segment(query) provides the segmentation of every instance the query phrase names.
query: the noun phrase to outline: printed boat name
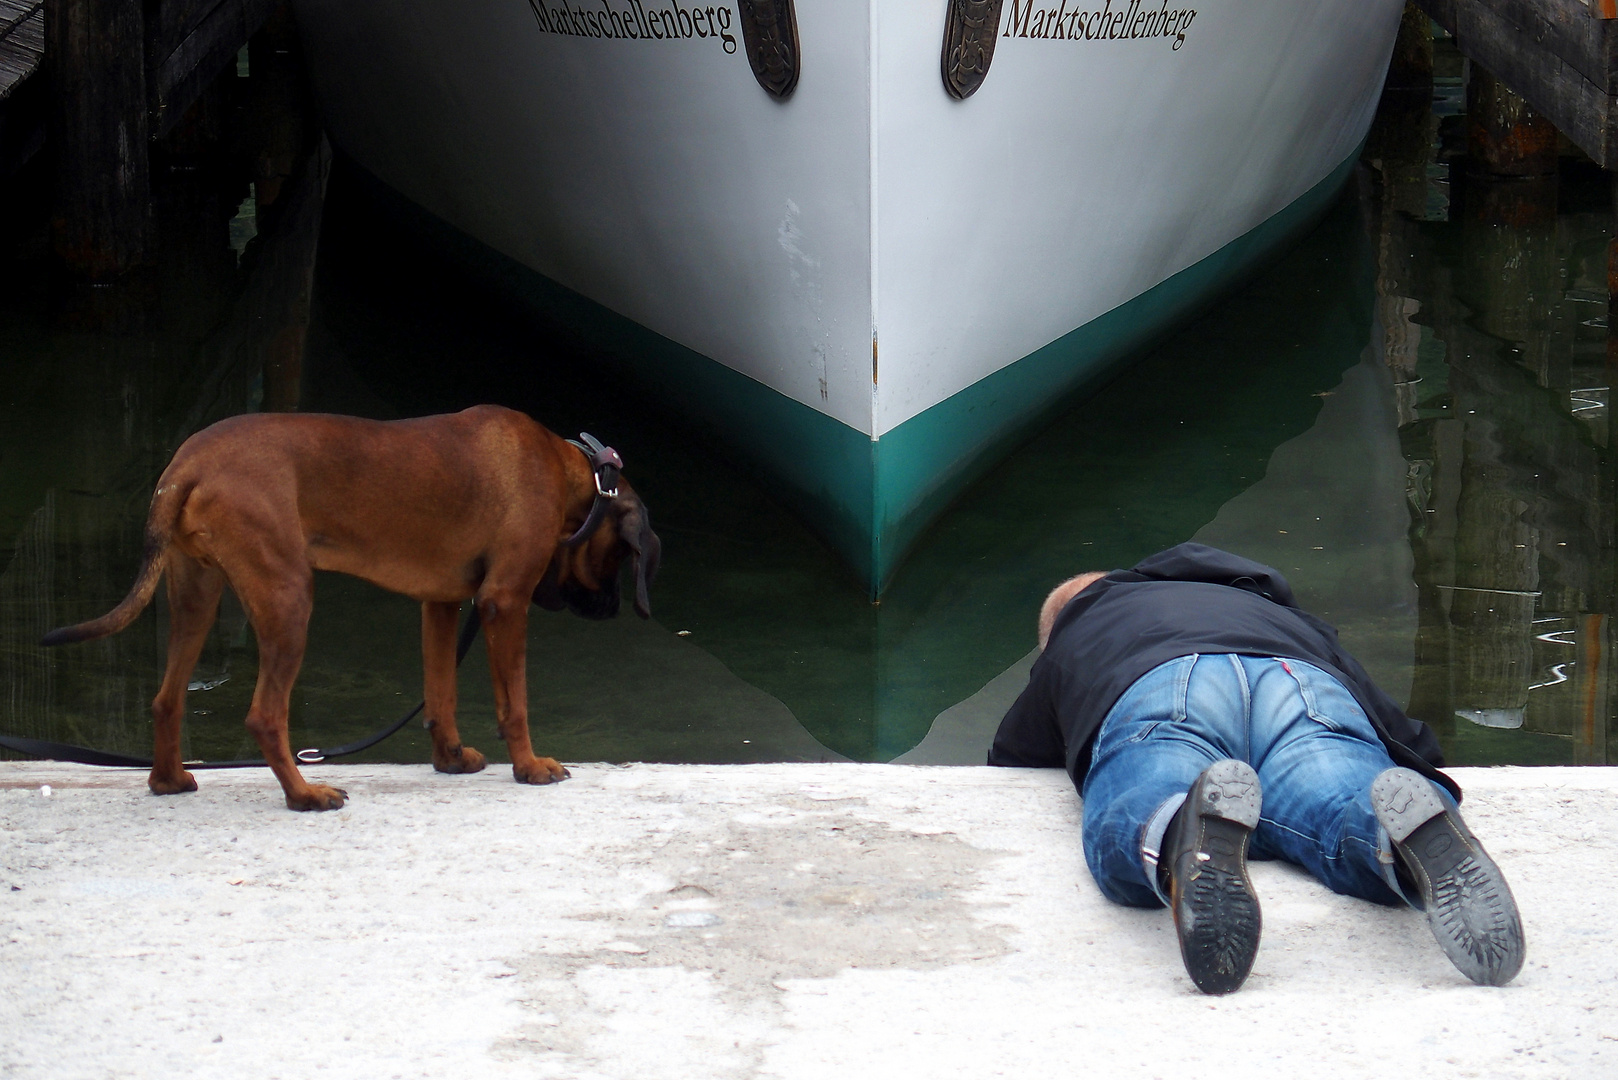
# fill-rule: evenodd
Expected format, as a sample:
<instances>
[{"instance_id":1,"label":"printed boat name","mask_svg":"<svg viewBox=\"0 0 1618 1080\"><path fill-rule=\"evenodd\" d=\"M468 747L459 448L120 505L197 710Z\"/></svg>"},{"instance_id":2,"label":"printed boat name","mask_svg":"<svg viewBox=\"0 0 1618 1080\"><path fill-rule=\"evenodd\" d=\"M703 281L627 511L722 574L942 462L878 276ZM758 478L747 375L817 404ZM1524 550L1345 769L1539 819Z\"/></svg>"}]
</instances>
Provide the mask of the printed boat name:
<instances>
[{"instance_id":1,"label":"printed boat name","mask_svg":"<svg viewBox=\"0 0 1618 1080\"><path fill-rule=\"evenodd\" d=\"M1031 0L1010 0L1010 16L1001 36L1044 39L1085 40L1130 40L1154 38L1172 39L1172 49L1178 52L1197 13L1195 9L1169 9L1165 0L1157 10L1152 10L1140 0L1130 0L1126 9L1121 3L1115 11L1113 0L1106 0L1103 8L1086 11L1076 6L1070 10L1066 0L1054 8L1040 8Z\"/></svg>"},{"instance_id":2,"label":"printed boat name","mask_svg":"<svg viewBox=\"0 0 1618 1080\"><path fill-rule=\"evenodd\" d=\"M620 0L616 6L607 0L597 0L598 6L571 7L571 0L548 4L543 0L528 0L541 32L587 38L673 40L696 38L716 38L725 54L737 52L737 37L733 31L734 13L730 5L684 7L676 0L662 0L668 6L661 6L654 0L649 9L639 0Z\"/></svg>"}]
</instances>

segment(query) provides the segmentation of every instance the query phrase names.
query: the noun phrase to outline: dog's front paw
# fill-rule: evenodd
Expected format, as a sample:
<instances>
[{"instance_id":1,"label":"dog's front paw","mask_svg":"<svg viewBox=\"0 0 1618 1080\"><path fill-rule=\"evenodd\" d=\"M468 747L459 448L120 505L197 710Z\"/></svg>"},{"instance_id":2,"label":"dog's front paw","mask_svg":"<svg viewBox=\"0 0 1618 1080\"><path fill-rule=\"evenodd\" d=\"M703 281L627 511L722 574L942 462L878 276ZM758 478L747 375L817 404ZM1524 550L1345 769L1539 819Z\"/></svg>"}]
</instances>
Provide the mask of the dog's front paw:
<instances>
[{"instance_id":1,"label":"dog's front paw","mask_svg":"<svg viewBox=\"0 0 1618 1080\"><path fill-rule=\"evenodd\" d=\"M319 811L340 809L348 798L345 790L325 785L314 784L308 786L305 792L297 794L287 792L286 801L289 809L299 811Z\"/></svg>"},{"instance_id":2,"label":"dog's front paw","mask_svg":"<svg viewBox=\"0 0 1618 1080\"><path fill-rule=\"evenodd\" d=\"M193 774L181 768L175 776L161 775L154 769L149 775L148 786L152 793L158 795L168 795L196 791L198 786Z\"/></svg>"},{"instance_id":3,"label":"dog's front paw","mask_svg":"<svg viewBox=\"0 0 1618 1080\"><path fill-rule=\"evenodd\" d=\"M485 766L487 760L482 753L470 747L458 746L442 754L435 749L433 757L433 764L436 771L452 774L459 774L480 772Z\"/></svg>"},{"instance_id":4,"label":"dog's front paw","mask_svg":"<svg viewBox=\"0 0 1618 1080\"><path fill-rule=\"evenodd\" d=\"M538 757L525 764L513 764L514 776L518 782L539 785L548 784L569 778L571 773L554 759Z\"/></svg>"}]
</instances>

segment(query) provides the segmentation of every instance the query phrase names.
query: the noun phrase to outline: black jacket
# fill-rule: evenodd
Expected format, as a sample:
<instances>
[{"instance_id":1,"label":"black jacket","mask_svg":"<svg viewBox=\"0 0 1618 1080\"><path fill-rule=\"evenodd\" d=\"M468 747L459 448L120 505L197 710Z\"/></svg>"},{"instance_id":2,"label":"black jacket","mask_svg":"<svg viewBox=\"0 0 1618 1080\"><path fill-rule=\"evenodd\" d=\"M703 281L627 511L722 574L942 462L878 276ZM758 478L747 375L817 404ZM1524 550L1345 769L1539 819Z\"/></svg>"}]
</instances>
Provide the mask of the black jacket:
<instances>
[{"instance_id":1,"label":"black jacket","mask_svg":"<svg viewBox=\"0 0 1618 1080\"><path fill-rule=\"evenodd\" d=\"M1444 762L1436 736L1427 725L1407 717L1340 645L1334 627L1300 609L1286 580L1274 569L1204 545L1185 543L1147 558L1129 571L1114 571L1084 589L1060 611L1045 649L1032 668L1029 683L1002 721L988 756L989 765L1066 768L1080 789L1090 766L1093 739L1108 711L1135 680L1160 664L1189 654L1232 654L1299 659L1324 670L1343 683L1366 712L1394 762L1435 779L1460 799L1460 787L1438 769Z\"/></svg>"}]
</instances>

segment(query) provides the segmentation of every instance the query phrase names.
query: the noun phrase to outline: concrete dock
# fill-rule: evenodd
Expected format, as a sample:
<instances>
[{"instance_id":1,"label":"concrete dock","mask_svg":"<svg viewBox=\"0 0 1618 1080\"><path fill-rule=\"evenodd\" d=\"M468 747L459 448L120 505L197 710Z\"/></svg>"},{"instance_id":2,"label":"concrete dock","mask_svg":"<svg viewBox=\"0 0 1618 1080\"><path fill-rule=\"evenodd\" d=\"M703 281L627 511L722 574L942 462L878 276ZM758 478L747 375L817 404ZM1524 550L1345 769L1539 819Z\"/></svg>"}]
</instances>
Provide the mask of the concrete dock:
<instances>
[{"instance_id":1,"label":"concrete dock","mask_svg":"<svg viewBox=\"0 0 1618 1080\"><path fill-rule=\"evenodd\" d=\"M1504 990L1472 987L1437 950L1420 915L1335 896L1287 865L1254 864L1266 928L1249 983L1226 999L1198 995L1184 974L1166 912L1122 909L1101 899L1081 862L1078 799L1061 772L879 765L572 766L573 780L551 788L518 787L503 767L470 777L437 776L426 766L318 766L307 774L347 788L352 800L339 813L291 814L265 770L201 773L197 794L150 797L141 772L41 763L0 766L0 1077L555 1077L578 1078L1188 1076L1208 1070L1243 1077L1618 1077L1618 768L1459 769L1468 819L1509 877L1525 919L1529 961Z\"/></svg>"}]
</instances>

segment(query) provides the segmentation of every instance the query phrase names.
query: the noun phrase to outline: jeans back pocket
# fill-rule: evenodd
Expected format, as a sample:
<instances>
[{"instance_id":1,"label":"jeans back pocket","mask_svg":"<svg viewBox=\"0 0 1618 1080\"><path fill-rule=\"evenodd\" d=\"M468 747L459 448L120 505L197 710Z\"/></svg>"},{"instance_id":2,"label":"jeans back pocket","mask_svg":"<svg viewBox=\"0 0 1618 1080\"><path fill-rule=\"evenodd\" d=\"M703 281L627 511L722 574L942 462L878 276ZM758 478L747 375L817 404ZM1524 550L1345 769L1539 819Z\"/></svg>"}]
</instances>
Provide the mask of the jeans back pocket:
<instances>
[{"instance_id":1,"label":"jeans back pocket","mask_svg":"<svg viewBox=\"0 0 1618 1080\"><path fill-rule=\"evenodd\" d=\"M1323 710L1315 684L1315 679L1332 679L1328 674L1300 661L1275 658L1297 685L1306 711L1310 718L1329 730L1339 733L1347 733L1346 727Z\"/></svg>"}]
</instances>

